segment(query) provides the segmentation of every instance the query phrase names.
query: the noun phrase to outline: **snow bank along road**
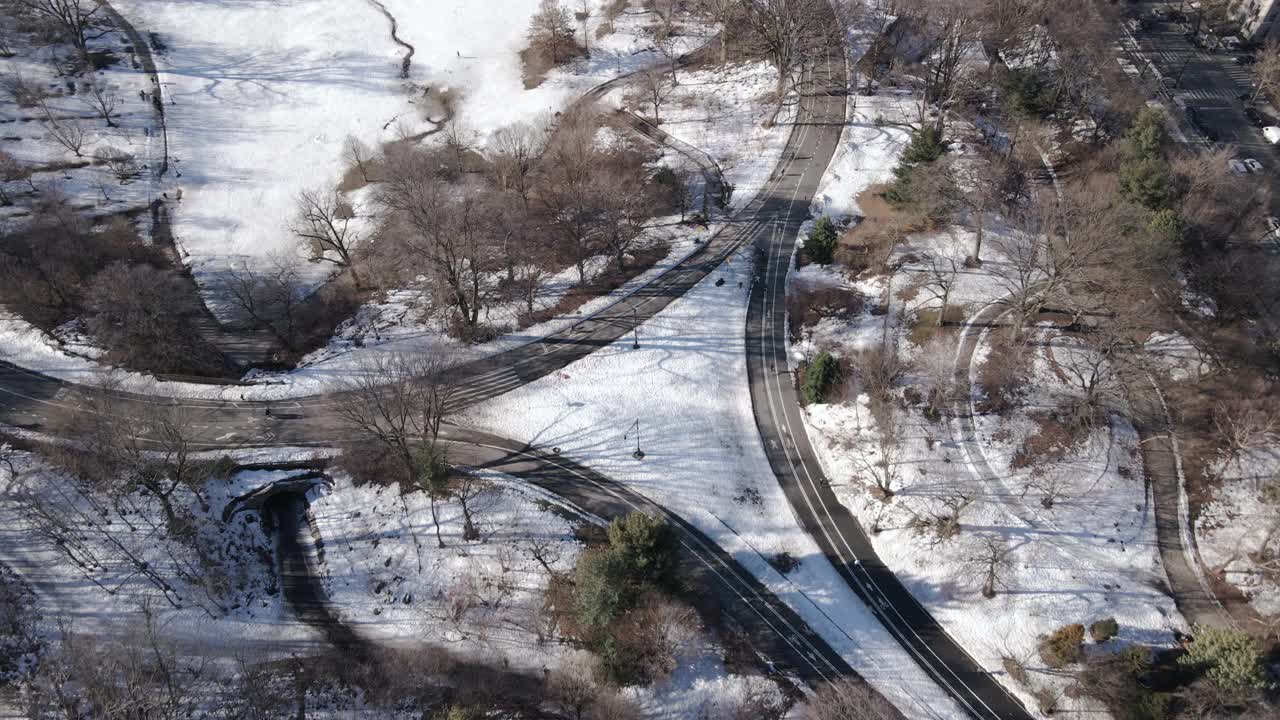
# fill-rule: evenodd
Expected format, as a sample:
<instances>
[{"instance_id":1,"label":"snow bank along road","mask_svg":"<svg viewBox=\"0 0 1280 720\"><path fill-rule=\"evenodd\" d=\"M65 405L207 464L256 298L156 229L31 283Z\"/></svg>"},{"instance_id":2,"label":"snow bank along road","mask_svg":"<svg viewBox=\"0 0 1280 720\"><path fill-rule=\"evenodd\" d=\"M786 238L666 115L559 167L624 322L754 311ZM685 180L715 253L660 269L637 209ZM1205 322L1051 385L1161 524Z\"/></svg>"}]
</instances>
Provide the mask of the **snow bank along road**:
<instances>
[{"instance_id":1,"label":"snow bank along road","mask_svg":"<svg viewBox=\"0 0 1280 720\"><path fill-rule=\"evenodd\" d=\"M641 289L567 329L521 347L455 369L455 378L463 387L460 404L481 402L555 371L627 334L693 287L745 243L752 242L766 259L752 291L748 319L749 374L757 419L769 459L800 520L848 582L922 666L976 718L1026 718L1030 715L950 639L877 558L861 529L828 488L806 436L791 379L773 368L786 368L785 317L785 280L795 239L818 184L834 152L845 117L845 59L832 55L809 77L798 120L769 184L728 226L683 261ZM458 443L458 460L483 449L511 454L511 462L533 463L513 474L537 477L557 492L575 491L585 510L598 503L607 515L638 506L667 515L680 530L689 561L703 566L723 608L741 605L757 619L748 623L754 640L769 644L769 659L802 670L809 681L852 671L834 653L720 549L675 516L583 467L507 441L451 429L450 439ZM156 405L179 407L188 415L200 446L212 449L261 445L340 445L345 437L332 394L273 404L270 417L264 403L197 400L114 393L113 414L142 417ZM66 415L85 411L86 389L7 364L0 364L0 422L35 429L48 427Z\"/></svg>"},{"instance_id":2,"label":"snow bank along road","mask_svg":"<svg viewBox=\"0 0 1280 720\"><path fill-rule=\"evenodd\" d=\"M754 231L754 242L763 263L758 264L750 298L747 321L748 372L754 411L768 459L804 529L811 534L834 566L892 634L941 687L975 718L1030 719L1028 711L952 639L879 559L859 524L834 495L808 439L787 358L786 278L801 225L809 215L808 207L838 142L845 111L844 96L817 91L810 119L795 132L784 159L809 158L798 170L792 194L768 193L768 221ZM816 87L847 88L843 58L832 58L816 70Z\"/></svg>"}]
</instances>

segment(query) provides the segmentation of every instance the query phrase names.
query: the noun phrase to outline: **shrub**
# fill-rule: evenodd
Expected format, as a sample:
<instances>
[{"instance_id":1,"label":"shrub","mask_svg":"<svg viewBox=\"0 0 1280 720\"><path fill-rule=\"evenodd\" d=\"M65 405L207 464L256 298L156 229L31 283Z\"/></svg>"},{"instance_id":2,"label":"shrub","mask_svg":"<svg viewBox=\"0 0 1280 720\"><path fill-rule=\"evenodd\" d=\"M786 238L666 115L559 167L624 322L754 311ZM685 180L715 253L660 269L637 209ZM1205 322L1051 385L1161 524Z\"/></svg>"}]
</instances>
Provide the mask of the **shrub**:
<instances>
[{"instance_id":1,"label":"shrub","mask_svg":"<svg viewBox=\"0 0 1280 720\"><path fill-rule=\"evenodd\" d=\"M1050 716L1057 712L1058 708L1059 698L1058 692L1053 688L1046 686L1042 686L1035 689L1033 693L1036 700L1038 709L1043 715Z\"/></svg>"},{"instance_id":2,"label":"shrub","mask_svg":"<svg viewBox=\"0 0 1280 720\"><path fill-rule=\"evenodd\" d=\"M828 395L832 387L838 383L841 374L836 360L829 352L823 351L816 355L805 369L802 384L802 394L807 404L815 404L823 402Z\"/></svg>"},{"instance_id":3,"label":"shrub","mask_svg":"<svg viewBox=\"0 0 1280 720\"><path fill-rule=\"evenodd\" d=\"M1164 148L1169 139L1164 112L1156 108L1146 108L1135 115L1134 119L1125 136L1134 155L1140 159L1152 159L1162 157Z\"/></svg>"},{"instance_id":4,"label":"shrub","mask_svg":"<svg viewBox=\"0 0 1280 720\"><path fill-rule=\"evenodd\" d=\"M575 574L574 615L578 628L588 642L597 642L604 637L611 623L632 601L636 591L629 574L630 568L622 555L609 548L590 550L582 555L577 564Z\"/></svg>"},{"instance_id":5,"label":"shrub","mask_svg":"<svg viewBox=\"0 0 1280 720\"><path fill-rule=\"evenodd\" d=\"M1080 661L1083 656L1083 643L1085 628L1079 624L1069 624L1058 629L1042 640L1039 646L1039 653L1042 660L1049 668L1060 669L1066 666Z\"/></svg>"},{"instance_id":6,"label":"shrub","mask_svg":"<svg viewBox=\"0 0 1280 720\"><path fill-rule=\"evenodd\" d=\"M1114 637L1118 631L1118 622L1113 618L1107 618L1102 620L1092 623L1089 628L1090 635L1094 642L1099 643L1105 642Z\"/></svg>"},{"instance_id":7,"label":"shrub","mask_svg":"<svg viewBox=\"0 0 1280 720\"><path fill-rule=\"evenodd\" d=\"M1132 720L1165 720L1171 716L1172 695L1161 692L1142 691L1139 695L1136 703L1131 712Z\"/></svg>"},{"instance_id":8,"label":"shrub","mask_svg":"<svg viewBox=\"0 0 1280 720\"><path fill-rule=\"evenodd\" d=\"M1054 95L1051 88L1034 69L1015 69L1007 73L1001 81L1001 89L1004 95L1003 102L1005 109L1013 115L1025 117L1044 117L1052 113L1054 108Z\"/></svg>"},{"instance_id":9,"label":"shrub","mask_svg":"<svg viewBox=\"0 0 1280 720\"><path fill-rule=\"evenodd\" d=\"M1029 677L1024 663L1012 656L1003 656L1001 659L1003 669L1009 676L1021 685L1027 685L1029 681Z\"/></svg>"},{"instance_id":10,"label":"shrub","mask_svg":"<svg viewBox=\"0 0 1280 720\"><path fill-rule=\"evenodd\" d=\"M630 581L636 584L670 588L674 583L678 542L670 526L663 519L640 512L632 512L622 518L615 519L609 524L608 533L611 551L618 554L626 565Z\"/></svg>"},{"instance_id":11,"label":"shrub","mask_svg":"<svg viewBox=\"0 0 1280 720\"><path fill-rule=\"evenodd\" d=\"M1152 210L1158 210L1164 207L1170 198L1171 190L1171 176L1168 164L1160 157L1147 157L1128 161L1120 169L1119 190L1122 197L1131 202Z\"/></svg>"},{"instance_id":12,"label":"shrub","mask_svg":"<svg viewBox=\"0 0 1280 720\"><path fill-rule=\"evenodd\" d=\"M1152 664L1150 651L1147 647L1139 645L1132 645L1124 648L1118 653L1117 658L1125 672L1135 678L1141 678L1150 672Z\"/></svg>"},{"instance_id":13,"label":"shrub","mask_svg":"<svg viewBox=\"0 0 1280 720\"><path fill-rule=\"evenodd\" d=\"M821 216L810 232L804 246L805 252L810 261L824 267L832 263L838 238L835 226L829 216Z\"/></svg>"},{"instance_id":14,"label":"shrub","mask_svg":"<svg viewBox=\"0 0 1280 720\"><path fill-rule=\"evenodd\" d=\"M1187 653L1178 660L1179 664L1202 671L1217 687L1227 690L1236 690L1248 688L1263 689L1271 686L1266 677L1260 644L1246 632L1205 626L1196 626L1193 631L1193 640L1187 649Z\"/></svg>"},{"instance_id":15,"label":"shrub","mask_svg":"<svg viewBox=\"0 0 1280 720\"><path fill-rule=\"evenodd\" d=\"M894 170L895 179L886 190L885 197L892 205L901 206L912 204L915 200L913 187L918 180L917 169L938 159L945 151L941 130L933 126L925 126L915 131L898 165Z\"/></svg>"}]
</instances>

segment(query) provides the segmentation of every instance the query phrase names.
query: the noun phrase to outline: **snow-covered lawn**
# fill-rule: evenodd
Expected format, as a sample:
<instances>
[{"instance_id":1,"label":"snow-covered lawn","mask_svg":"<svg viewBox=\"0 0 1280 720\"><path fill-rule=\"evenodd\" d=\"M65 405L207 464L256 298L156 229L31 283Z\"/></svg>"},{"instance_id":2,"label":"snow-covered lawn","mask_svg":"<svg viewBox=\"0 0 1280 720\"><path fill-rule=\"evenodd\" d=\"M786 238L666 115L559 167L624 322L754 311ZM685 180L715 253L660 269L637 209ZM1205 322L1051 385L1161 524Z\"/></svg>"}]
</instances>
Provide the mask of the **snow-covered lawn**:
<instances>
[{"instance_id":1,"label":"snow-covered lawn","mask_svg":"<svg viewBox=\"0 0 1280 720\"><path fill-rule=\"evenodd\" d=\"M1245 452L1239 461L1216 461L1207 471L1220 481L1211 500L1203 506L1196 520L1197 547L1207 567L1247 596L1251 605L1260 615L1274 618L1280 615L1280 548L1280 472L1280 449L1269 448Z\"/></svg>"},{"instance_id":2,"label":"snow-covered lawn","mask_svg":"<svg viewBox=\"0 0 1280 720\"><path fill-rule=\"evenodd\" d=\"M333 486L311 491L310 513L323 545L323 575L330 598L343 621L369 637L384 640L417 636L431 638L476 660L503 658L518 670L535 670L552 665L572 650L551 632L541 614L550 573L534 557L540 554L554 573L571 571L580 549L571 523L548 498L498 473L480 472L473 476L477 495L467 503L479 536L472 541L463 540L464 512L455 498L436 502L443 548L438 547L428 497L420 491L402 495L398 486L355 486L345 473L336 473Z\"/></svg>"},{"instance_id":3,"label":"snow-covered lawn","mask_svg":"<svg viewBox=\"0 0 1280 720\"><path fill-rule=\"evenodd\" d=\"M303 189L336 187L345 169L342 146L350 135L372 146L438 128L445 111L422 95L427 89L455 97L457 121L481 140L498 127L556 112L591 85L661 57L638 37L641 19L627 13L616 26L618 34L594 43L603 3L591 0L593 57L554 73L537 88L524 89L519 55L537 0L498 0L480 3L432 3L389 0L383 4L398 20L398 36L415 47L408 79L399 77L404 49L392 42L388 21L369 0L291 0L269 4L167 0L156 2L121 0L118 8L142 30L156 33L167 49L156 55L166 99L171 153L177 170L168 180L183 190L173 229L216 315L230 312L217 293L219 275L240 264L298 255L296 242L287 229L297 194ZM322 281L332 266L312 264L312 281ZM685 39L692 46L703 36L691 29Z\"/></svg>"}]
</instances>

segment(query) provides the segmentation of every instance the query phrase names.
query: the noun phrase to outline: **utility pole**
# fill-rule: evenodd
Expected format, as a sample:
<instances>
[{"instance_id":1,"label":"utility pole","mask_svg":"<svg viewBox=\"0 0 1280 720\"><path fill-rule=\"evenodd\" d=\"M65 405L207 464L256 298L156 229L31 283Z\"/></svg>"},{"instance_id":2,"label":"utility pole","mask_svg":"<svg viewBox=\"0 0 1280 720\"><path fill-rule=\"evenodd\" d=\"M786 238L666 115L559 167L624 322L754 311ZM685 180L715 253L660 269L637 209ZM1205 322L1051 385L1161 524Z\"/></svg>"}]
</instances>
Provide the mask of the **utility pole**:
<instances>
[{"instance_id":1,"label":"utility pole","mask_svg":"<svg viewBox=\"0 0 1280 720\"><path fill-rule=\"evenodd\" d=\"M638 316L638 308L633 305L633 349L639 349L640 346L638 338L638 329L639 325Z\"/></svg>"}]
</instances>

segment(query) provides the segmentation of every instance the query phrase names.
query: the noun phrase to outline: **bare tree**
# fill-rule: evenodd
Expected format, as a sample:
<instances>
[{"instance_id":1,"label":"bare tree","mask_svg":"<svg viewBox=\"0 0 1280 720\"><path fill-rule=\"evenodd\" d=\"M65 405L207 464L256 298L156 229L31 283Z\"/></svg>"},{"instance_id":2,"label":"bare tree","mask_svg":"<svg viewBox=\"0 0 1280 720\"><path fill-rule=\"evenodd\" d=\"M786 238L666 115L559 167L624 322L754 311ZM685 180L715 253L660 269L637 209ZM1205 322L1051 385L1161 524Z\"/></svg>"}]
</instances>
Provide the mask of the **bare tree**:
<instances>
[{"instance_id":1,"label":"bare tree","mask_svg":"<svg viewBox=\"0 0 1280 720\"><path fill-rule=\"evenodd\" d=\"M826 683L803 704L802 717L806 720L895 720L898 716L897 709L863 680L856 678L848 678Z\"/></svg>"},{"instance_id":2,"label":"bare tree","mask_svg":"<svg viewBox=\"0 0 1280 720\"><path fill-rule=\"evenodd\" d=\"M1051 467L1037 467L1032 470L1027 481L1027 489L1034 490L1040 494L1040 505L1047 510L1051 510L1059 499L1069 495L1075 491L1076 485L1074 474L1076 470L1070 467L1053 466Z\"/></svg>"},{"instance_id":3,"label":"bare tree","mask_svg":"<svg viewBox=\"0 0 1280 720\"><path fill-rule=\"evenodd\" d=\"M923 282L921 286L939 305L936 321L938 328L943 325L949 309L951 294L958 279L959 272L962 262L950 253L943 252L933 254L928 257Z\"/></svg>"},{"instance_id":4,"label":"bare tree","mask_svg":"<svg viewBox=\"0 0 1280 720\"><path fill-rule=\"evenodd\" d=\"M558 667L551 671L547 678L548 689L555 702L574 720L584 720L586 712L601 691L594 679L594 663L588 654L581 653L572 656Z\"/></svg>"},{"instance_id":5,"label":"bare tree","mask_svg":"<svg viewBox=\"0 0 1280 720\"><path fill-rule=\"evenodd\" d=\"M742 0L739 18L752 39L778 71L775 93L777 103L769 124L773 124L781 111L787 93L799 79L808 65L838 46L840 40L830 5L826 0Z\"/></svg>"},{"instance_id":6,"label":"bare tree","mask_svg":"<svg viewBox=\"0 0 1280 720\"><path fill-rule=\"evenodd\" d=\"M613 256L616 267L620 270L625 269L626 256L641 241L646 223L656 210L657 200L652 184L646 182L643 175L645 171L637 156L627 153L615 153L604 157L606 164L595 173L594 188L603 244Z\"/></svg>"},{"instance_id":7,"label":"bare tree","mask_svg":"<svg viewBox=\"0 0 1280 720\"><path fill-rule=\"evenodd\" d=\"M348 268L356 279L353 263L353 252L360 239L359 235L350 228L350 221L355 216L351 205L337 192L327 192L320 190L304 190L298 196L296 213L290 227L291 231L308 249L313 260L327 262L343 268Z\"/></svg>"},{"instance_id":8,"label":"bare tree","mask_svg":"<svg viewBox=\"0 0 1280 720\"><path fill-rule=\"evenodd\" d=\"M387 180L378 188L377 201L388 212L380 231L384 239L398 238L407 253L443 283L450 294L465 331L470 332L478 328L482 313L495 295L495 283L491 272L499 262L498 252L504 233L494 223L495 198L483 189L459 187L439 174L439 159L431 153L414 152L392 159L388 164Z\"/></svg>"},{"instance_id":9,"label":"bare tree","mask_svg":"<svg viewBox=\"0 0 1280 720\"><path fill-rule=\"evenodd\" d=\"M338 399L337 412L356 439L376 444L397 458L402 471L402 488L421 488L429 496L438 545L443 547L436 502L447 479L446 454L438 441L440 432L458 388L447 375L447 359L437 351L412 355L375 356L361 370L350 377Z\"/></svg>"},{"instance_id":10,"label":"bare tree","mask_svg":"<svg viewBox=\"0 0 1280 720\"><path fill-rule=\"evenodd\" d=\"M1280 44L1273 39L1268 41L1264 47L1255 54L1256 61L1251 68L1251 72L1255 87L1251 100L1255 100L1259 94L1274 92L1280 85Z\"/></svg>"},{"instance_id":11,"label":"bare tree","mask_svg":"<svg viewBox=\"0 0 1280 720\"><path fill-rule=\"evenodd\" d=\"M591 108L576 108L562 118L554 141L550 146L539 169L537 198L540 202L545 225L555 239L556 245L577 267L580 282L585 282L587 261L601 248L599 196L593 180L600 165L600 152L596 146L596 126Z\"/></svg>"},{"instance_id":12,"label":"bare tree","mask_svg":"<svg viewBox=\"0 0 1280 720\"><path fill-rule=\"evenodd\" d=\"M658 51L667 61L670 73L670 80L672 85L679 85L677 70L679 55L679 40L676 19L677 3L673 0L650 0L650 5L656 17L656 21L649 27L648 33Z\"/></svg>"},{"instance_id":13,"label":"bare tree","mask_svg":"<svg viewBox=\"0 0 1280 720\"><path fill-rule=\"evenodd\" d=\"M540 0L537 12L532 17L528 34L529 45L545 55L552 65L557 65L571 58L574 53L574 40L575 32L570 13L556 0Z\"/></svg>"},{"instance_id":14,"label":"bare tree","mask_svg":"<svg viewBox=\"0 0 1280 720\"><path fill-rule=\"evenodd\" d=\"M372 182L370 174L375 164L374 151L364 142L353 135L349 135L344 142L343 151L343 159L359 172L364 183Z\"/></svg>"},{"instance_id":15,"label":"bare tree","mask_svg":"<svg viewBox=\"0 0 1280 720\"><path fill-rule=\"evenodd\" d=\"M925 387L926 415L932 419L936 419L942 415L951 399L951 393L956 381L955 354L954 346L948 337L936 335L928 339L914 362L916 370L920 375Z\"/></svg>"},{"instance_id":16,"label":"bare tree","mask_svg":"<svg viewBox=\"0 0 1280 720\"><path fill-rule=\"evenodd\" d=\"M1212 415L1212 422L1215 434L1222 445L1228 463L1239 462L1250 452L1264 448L1280 439L1280 415L1271 400L1265 397L1241 398L1217 403Z\"/></svg>"},{"instance_id":17,"label":"bare tree","mask_svg":"<svg viewBox=\"0 0 1280 720\"><path fill-rule=\"evenodd\" d=\"M31 181L32 173L30 166L4 151L0 151L0 205L7 206L13 203L12 191L8 188L8 184L17 182L26 181L34 192L35 188Z\"/></svg>"},{"instance_id":18,"label":"bare tree","mask_svg":"<svg viewBox=\"0 0 1280 720\"><path fill-rule=\"evenodd\" d=\"M1061 400L1070 422L1076 428L1091 428L1100 422L1106 422L1106 415L1125 406L1124 386L1121 372L1127 366L1132 366L1138 360L1129 331L1133 327L1113 319L1105 324L1054 346L1054 356L1072 392Z\"/></svg>"},{"instance_id":19,"label":"bare tree","mask_svg":"<svg viewBox=\"0 0 1280 720\"><path fill-rule=\"evenodd\" d=\"M94 151L94 160L108 168L114 177L122 184L137 176L139 168L134 155L112 146L103 146Z\"/></svg>"},{"instance_id":20,"label":"bare tree","mask_svg":"<svg viewBox=\"0 0 1280 720\"><path fill-rule=\"evenodd\" d=\"M997 587L1004 586L1006 573L1011 569L1012 564L1009 558L1011 549L1001 538L995 535L986 535L971 546L965 560L966 565L981 573L982 579L981 594L988 599L995 597Z\"/></svg>"},{"instance_id":21,"label":"bare tree","mask_svg":"<svg viewBox=\"0 0 1280 720\"><path fill-rule=\"evenodd\" d=\"M101 4L92 0L12 0L19 6L24 8L50 23L62 33L82 55L87 54L87 43L93 33L98 30L101 23L98 14L102 9Z\"/></svg>"},{"instance_id":22,"label":"bare tree","mask_svg":"<svg viewBox=\"0 0 1280 720\"><path fill-rule=\"evenodd\" d=\"M245 263L227 272L224 288L242 324L268 332L287 350L298 350L306 338L305 304L306 296L305 286L295 263L288 259L270 260L260 271Z\"/></svg>"},{"instance_id":23,"label":"bare tree","mask_svg":"<svg viewBox=\"0 0 1280 720\"><path fill-rule=\"evenodd\" d=\"M1007 164L997 157L974 158L951 155L943 158L932 166L930 173L941 183L946 204L955 209L961 210L975 231L974 246L971 256L973 263L980 264L987 215L999 205L1003 195L1002 190L1007 174Z\"/></svg>"},{"instance_id":24,"label":"bare tree","mask_svg":"<svg viewBox=\"0 0 1280 720\"><path fill-rule=\"evenodd\" d=\"M674 87L674 83L666 73L655 70L650 70L640 74L638 81L641 89L643 101L650 105L653 110L653 119L655 124L661 124L661 107Z\"/></svg>"},{"instance_id":25,"label":"bare tree","mask_svg":"<svg viewBox=\"0 0 1280 720\"><path fill-rule=\"evenodd\" d=\"M876 415L876 439L874 451L866 451L853 453L856 463L865 477L869 477L873 484L873 493L880 499L886 501L892 498L896 491L901 477L902 443L897 407L893 402L880 403L880 410Z\"/></svg>"},{"instance_id":26,"label":"bare tree","mask_svg":"<svg viewBox=\"0 0 1280 720\"><path fill-rule=\"evenodd\" d=\"M73 154L78 158L83 157L82 151L88 140L87 134L79 120L73 119L55 119L46 106L44 110L45 118L43 125L47 136L54 142Z\"/></svg>"},{"instance_id":27,"label":"bare tree","mask_svg":"<svg viewBox=\"0 0 1280 720\"><path fill-rule=\"evenodd\" d=\"M731 23L737 18L742 6L741 0L698 0L697 11L704 17L721 27L718 44L719 50L719 63L723 65L727 60L728 47Z\"/></svg>"},{"instance_id":28,"label":"bare tree","mask_svg":"<svg viewBox=\"0 0 1280 720\"><path fill-rule=\"evenodd\" d=\"M460 505L463 513L463 541L470 542L480 540L481 535L476 523L477 513L476 500L485 494L489 486L473 473L458 473L451 481L449 491L451 495Z\"/></svg>"},{"instance_id":29,"label":"bare tree","mask_svg":"<svg viewBox=\"0 0 1280 720\"><path fill-rule=\"evenodd\" d=\"M105 121L108 127L116 127L113 118L119 98L114 88L110 86L104 81L92 79L82 83L77 97L83 104Z\"/></svg>"},{"instance_id":30,"label":"bare tree","mask_svg":"<svg viewBox=\"0 0 1280 720\"><path fill-rule=\"evenodd\" d=\"M501 128L494 132L490 142L492 167L500 189L515 191L528 208L531 179L536 162L545 148L547 136L546 128L540 124L521 122Z\"/></svg>"},{"instance_id":31,"label":"bare tree","mask_svg":"<svg viewBox=\"0 0 1280 720\"><path fill-rule=\"evenodd\" d=\"M174 274L146 264L132 265L123 261L113 263L94 275L83 290L87 329L108 351L110 359L134 368L160 372L211 372L221 369L220 357L208 347L193 327L183 310L186 288Z\"/></svg>"}]
</instances>

